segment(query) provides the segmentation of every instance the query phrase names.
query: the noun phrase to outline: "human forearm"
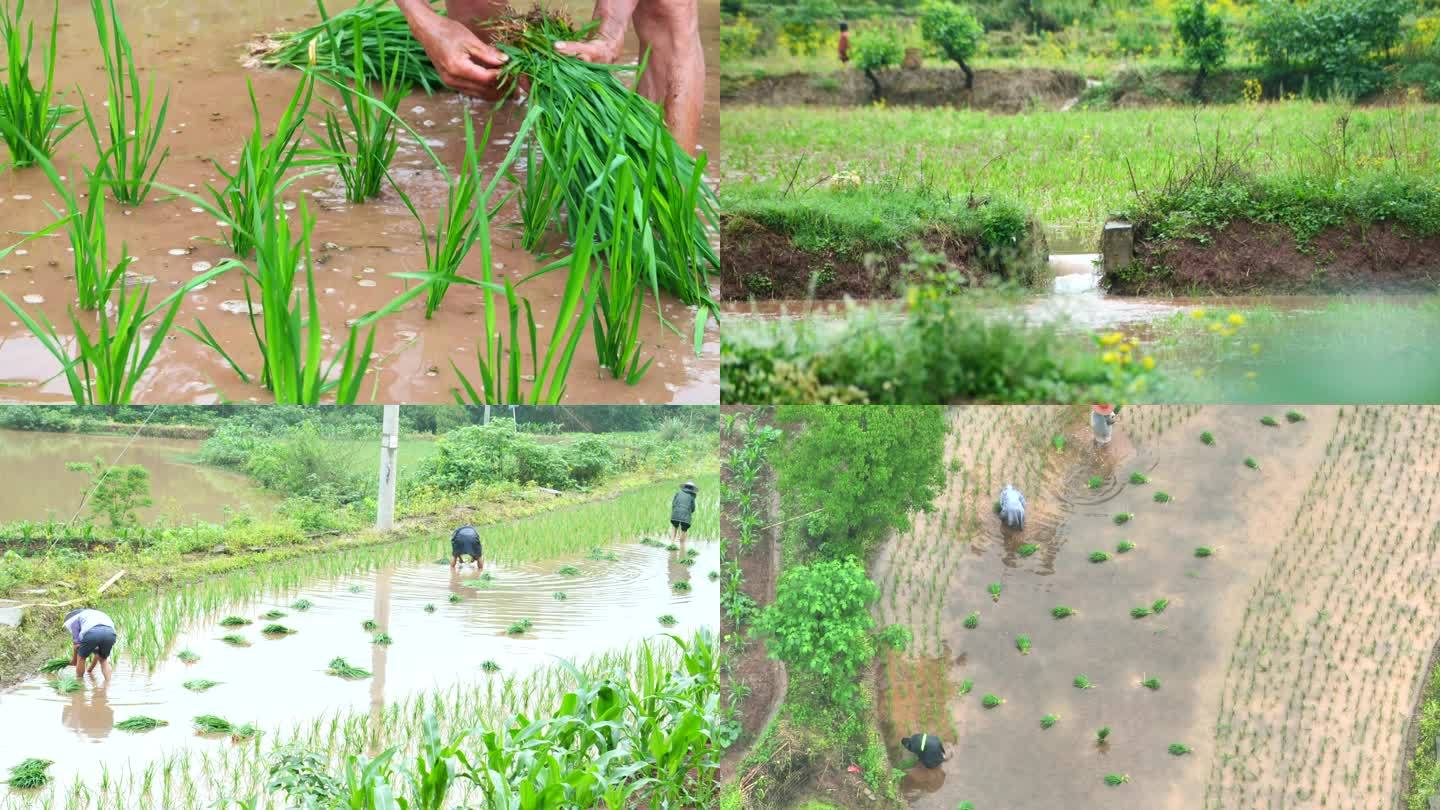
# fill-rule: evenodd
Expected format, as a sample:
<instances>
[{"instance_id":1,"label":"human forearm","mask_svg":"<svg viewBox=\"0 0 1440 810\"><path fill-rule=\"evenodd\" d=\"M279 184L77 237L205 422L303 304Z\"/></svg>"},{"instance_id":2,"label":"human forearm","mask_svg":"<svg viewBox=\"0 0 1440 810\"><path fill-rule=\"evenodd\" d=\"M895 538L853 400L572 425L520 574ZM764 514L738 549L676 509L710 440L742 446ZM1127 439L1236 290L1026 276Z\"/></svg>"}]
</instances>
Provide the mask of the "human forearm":
<instances>
[{"instance_id":1,"label":"human forearm","mask_svg":"<svg viewBox=\"0 0 1440 810\"><path fill-rule=\"evenodd\" d=\"M621 44L632 20L638 0L597 0L594 11L593 18L600 21L597 33L598 38Z\"/></svg>"}]
</instances>

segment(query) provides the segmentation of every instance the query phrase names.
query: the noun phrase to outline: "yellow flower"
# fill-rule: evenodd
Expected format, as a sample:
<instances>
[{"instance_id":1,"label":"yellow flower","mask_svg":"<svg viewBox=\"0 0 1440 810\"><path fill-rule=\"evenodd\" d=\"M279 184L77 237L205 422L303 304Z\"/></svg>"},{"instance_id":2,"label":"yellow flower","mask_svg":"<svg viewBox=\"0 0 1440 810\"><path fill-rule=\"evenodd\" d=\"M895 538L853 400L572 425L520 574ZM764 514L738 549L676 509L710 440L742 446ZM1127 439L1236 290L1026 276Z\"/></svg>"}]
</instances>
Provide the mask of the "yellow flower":
<instances>
[{"instance_id":1,"label":"yellow flower","mask_svg":"<svg viewBox=\"0 0 1440 810\"><path fill-rule=\"evenodd\" d=\"M1121 352L1127 354L1133 350L1134 346L1129 343L1122 343L1117 347Z\"/></svg>"},{"instance_id":2,"label":"yellow flower","mask_svg":"<svg viewBox=\"0 0 1440 810\"><path fill-rule=\"evenodd\" d=\"M1121 364L1125 365L1130 363L1132 359L1132 356L1128 354L1123 354L1120 359Z\"/></svg>"},{"instance_id":3,"label":"yellow flower","mask_svg":"<svg viewBox=\"0 0 1440 810\"><path fill-rule=\"evenodd\" d=\"M1206 317L1206 311L1202 308L1198 308L1193 310L1191 314L1193 318L1200 319Z\"/></svg>"},{"instance_id":4,"label":"yellow flower","mask_svg":"<svg viewBox=\"0 0 1440 810\"><path fill-rule=\"evenodd\" d=\"M1245 321L1244 317L1238 313L1231 313L1226 320L1231 324L1237 326L1243 325Z\"/></svg>"},{"instance_id":5,"label":"yellow flower","mask_svg":"<svg viewBox=\"0 0 1440 810\"><path fill-rule=\"evenodd\" d=\"M1142 364L1146 370L1152 370L1155 368L1156 364L1154 357L1150 356L1143 357Z\"/></svg>"},{"instance_id":6,"label":"yellow flower","mask_svg":"<svg viewBox=\"0 0 1440 810\"><path fill-rule=\"evenodd\" d=\"M1217 333L1221 332L1224 328L1222 324L1218 322L1211 322L1208 327L1209 331L1213 333Z\"/></svg>"},{"instance_id":7,"label":"yellow flower","mask_svg":"<svg viewBox=\"0 0 1440 810\"><path fill-rule=\"evenodd\" d=\"M1100 341L1102 345L1108 346L1112 346L1120 342L1125 338L1122 332L1112 332L1101 337Z\"/></svg>"},{"instance_id":8,"label":"yellow flower","mask_svg":"<svg viewBox=\"0 0 1440 810\"><path fill-rule=\"evenodd\" d=\"M1254 354L1258 354L1261 352L1262 348L1260 343L1251 343L1250 346L1250 351Z\"/></svg>"},{"instance_id":9,"label":"yellow flower","mask_svg":"<svg viewBox=\"0 0 1440 810\"><path fill-rule=\"evenodd\" d=\"M1103 353L1101 358L1103 363L1110 364L1116 363L1117 358L1116 353L1112 351L1108 351Z\"/></svg>"}]
</instances>

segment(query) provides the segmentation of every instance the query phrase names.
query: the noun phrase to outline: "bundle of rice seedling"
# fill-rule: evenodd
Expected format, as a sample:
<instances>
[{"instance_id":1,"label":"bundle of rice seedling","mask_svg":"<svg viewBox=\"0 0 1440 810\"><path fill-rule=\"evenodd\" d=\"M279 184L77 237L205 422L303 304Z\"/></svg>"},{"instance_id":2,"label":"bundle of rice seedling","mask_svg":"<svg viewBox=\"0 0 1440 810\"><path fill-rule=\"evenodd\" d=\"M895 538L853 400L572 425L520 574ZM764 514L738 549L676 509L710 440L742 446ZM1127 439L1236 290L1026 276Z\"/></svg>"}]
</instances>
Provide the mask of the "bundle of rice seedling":
<instances>
[{"instance_id":1,"label":"bundle of rice seedling","mask_svg":"<svg viewBox=\"0 0 1440 810\"><path fill-rule=\"evenodd\" d=\"M374 635L372 639L372 644L383 645L390 645L393 641L392 637L387 632L379 632Z\"/></svg>"},{"instance_id":2,"label":"bundle of rice seedling","mask_svg":"<svg viewBox=\"0 0 1440 810\"><path fill-rule=\"evenodd\" d=\"M481 668L484 672L491 673L500 671L500 666L492 660L486 660L481 663Z\"/></svg>"},{"instance_id":3,"label":"bundle of rice seedling","mask_svg":"<svg viewBox=\"0 0 1440 810\"><path fill-rule=\"evenodd\" d=\"M272 623L267 625L263 628L262 633L268 636L282 636L296 633L297 631L284 625L276 623Z\"/></svg>"},{"instance_id":4,"label":"bundle of rice seedling","mask_svg":"<svg viewBox=\"0 0 1440 810\"><path fill-rule=\"evenodd\" d=\"M31 789L43 787L51 780L45 772L53 761L34 758L28 758L10 769L8 783L14 789Z\"/></svg>"},{"instance_id":5,"label":"bundle of rice seedling","mask_svg":"<svg viewBox=\"0 0 1440 810\"><path fill-rule=\"evenodd\" d=\"M223 626L242 626L250 624L250 620L243 617L231 615L224 618L219 622Z\"/></svg>"},{"instance_id":6,"label":"bundle of rice seedling","mask_svg":"<svg viewBox=\"0 0 1440 810\"><path fill-rule=\"evenodd\" d=\"M379 629L379 624L372 619L367 619L362 622L362 629L366 631L374 631Z\"/></svg>"},{"instance_id":7,"label":"bundle of rice seedling","mask_svg":"<svg viewBox=\"0 0 1440 810\"><path fill-rule=\"evenodd\" d=\"M520 635L529 631L533 626L533 621L527 618L511 624L507 629L507 633L511 635Z\"/></svg>"},{"instance_id":8,"label":"bundle of rice seedling","mask_svg":"<svg viewBox=\"0 0 1440 810\"><path fill-rule=\"evenodd\" d=\"M83 683L75 677L67 673L59 676L52 684L56 691L63 694L68 694L79 691L83 688Z\"/></svg>"},{"instance_id":9,"label":"bundle of rice seedling","mask_svg":"<svg viewBox=\"0 0 1440 810\"><path fill-rule=\"evenodd\" d=\"M214 715L200 715L193 718L193 725L199 733L216 734L229 733L235 728L230 722L221 717Z\"/></svg>"},{"instance_id":10,"label":"bundle of rice seedling","mask_svg":"<svg viewBox=\"0 0 1440 810\"><path fill-rule=\"evenodd\" d=\"M162 720L142 715L129 718L115 724L115 728L125 731L134 732L142 732L169 725L167 721Z\"/></svg>"},{"instance_id":11,"label":"bundle of rice seedling","mask_svg":"<svg viewBox=\"0 0 1440 810\"><path fill-rule=\"evenodd\" d=\"M215 686L220 682L206 679L192 679L184 682L182 686L188 690L198 692L203 692Z\"/></svg>"},{"instance_id":12,"label":"bundle of rice seedling","mask_svg":"<svg viewBox=\"0 0 1440 810\"><path fill-rule=\"evenodd\" d=\"M563 591L557 591L552 594L553 598L557 601L564 601L568 599L567 593Z\"/></svg>"},{"instance_id":13,"label":"bundle of rice seedling","mask_svg":"<svg viewBox=\"0 0 1440 810\"><path fill-rule=\"evenodd\" d=\"M672 587L675 592L689 592L692 590L692 586L688 580L679 580L674 583Z\"/></svg>"},{"instance_id":14,"label":"bundle of rice seedling","mask_svg":"<svg viewBox=\"0 0 1440 810\"><path fill-rule=\"evenodd\" d=\"M678 620L671 614L663 614L658 617L659 624L667 627L674 626Z\"/></svg>"},{"instance_id":15,"label":"bundle of rice seedling","mask_svg":"<svg viewBox=\"0 0 1440 810\"><path fill-rule=\"evenodd\" d=\"M183 662L188 664L196 662L200 659L199 655L190 650L186 649L181 651L177 654L177 658Z\"/></svg>"},{"instance_id":16,"label":"bundle of rice seedling","mask_svg":"<svg viewBox=\"0 0 1440 810\"><path fill-rule=\"evenodd\" d=\"M273 621L288 615L282 611L273 609L262 614L262 618Z\"/></svg>"},{"instance_id":17,"label":"bundle of rice seedling","mask_svg":"<svg viewBox=\"0 0 1440 810\"><path fill-rule=\"evenodd\" d=\"M59 671L71 665L71 659L56 657L50 659L40 667L40 672L46 674L51 674Z\"/></svg>"},{"instance_id":18,"label":"bundle of rice seedling","mask_svg":"<svg viewBox=\"0 0 1440 810\"><path fill-rule=\"evenodd\" d=\"M350 60L358 42L360 52L366 56L359 62L363 77L367 81L380 81L384 75L382 63L370 56L382 52L399 63L397 81L408 87L418 86L429 93L444 86L439 74L422 46L412 35L403 12L390 0L363 0L354 7L334 15L329 15L323 3L316 1L322 16L322 23L300 31L276 33L255 44L260 60L266 65L302 68L308 64L311 42L315 43L318 68L351 81L356 77L355 64Z\"/></svg>"},{"instance_id":19,"label":"bundle of rice seedling","mask_svg":"<svg viewBox=\"0 0 1440 810\"><path fill-rule=\"evenodd\" d=\"M343 657L336 657L328 664L327 673L346 679L361 679L371 677L371 672L367 670L350 665Z\"/></svg>"},{"instance_id":20,"label":"bundle of rice seedling","mask_svg":"<svg viewBox=\"0 0 1440 810\"><path fill-rule=\"evenodd\" d=\"M566 565L558 569L558 573L564 576L577 576L581 574L581 571L576 566Z\"/></svg>"}]
</instances>

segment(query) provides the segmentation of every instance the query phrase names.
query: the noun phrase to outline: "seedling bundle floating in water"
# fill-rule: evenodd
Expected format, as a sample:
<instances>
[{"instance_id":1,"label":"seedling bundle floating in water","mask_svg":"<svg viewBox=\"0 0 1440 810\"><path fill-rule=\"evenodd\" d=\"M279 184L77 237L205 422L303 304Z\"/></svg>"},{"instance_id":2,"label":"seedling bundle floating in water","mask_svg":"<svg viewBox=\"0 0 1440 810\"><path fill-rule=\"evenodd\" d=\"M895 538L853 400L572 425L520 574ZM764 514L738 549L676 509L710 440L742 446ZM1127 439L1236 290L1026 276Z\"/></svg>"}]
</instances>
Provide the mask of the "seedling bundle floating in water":
<instances>
[{"instance_id":1,"label":"seedling bundle floating in water","mask_svg":"<svg viewBox=\"0 0 1440 810\"><path fill-rule=\"evenodd\" d=\"M8 783L12 789L33 789L42 787L49 782L50 778L46 771L53 761L35 758L28 758L10 769Z\"/></svg>"}]
</instances>

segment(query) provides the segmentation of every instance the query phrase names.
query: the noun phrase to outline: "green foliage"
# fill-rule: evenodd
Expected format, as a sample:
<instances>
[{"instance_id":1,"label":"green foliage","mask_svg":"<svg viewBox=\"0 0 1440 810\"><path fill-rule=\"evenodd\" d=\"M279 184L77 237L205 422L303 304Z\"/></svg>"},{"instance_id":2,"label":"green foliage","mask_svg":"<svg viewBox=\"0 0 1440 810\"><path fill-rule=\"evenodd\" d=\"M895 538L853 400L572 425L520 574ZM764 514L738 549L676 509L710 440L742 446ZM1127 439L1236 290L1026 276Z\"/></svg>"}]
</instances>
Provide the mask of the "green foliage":
<instances>
[{"instance_id":1,"label":"green foliage","mask_svg":"<svg viewBox=\"0 0 1440 810\"><path fill-rule=\"evenodd\" d=\"M1193 750L1190 746L1178 743L1173 743L1168 746L1169 753L1175 756L1180 756L1190 754Z\"/></svg>"},{"instance_id":2,"label":"green foliage","mask_svg":"<svg viewBox=\"0 0 1440 810\"><path fill-rule=\"evenodd\" d=\"M984 36L984 29L968 8L946 0L931 0L923 6L920 21L921 32L926 41L939 50L944 57L965 67L968 60L975 55Z\"/></svg>"},{"instance_id":3,"label":"green foliage","mask_svg":"<svg viewBox=\"0 0 1440 810\"><path fill-rule=\"evenodd\" d=\"M863 408L841 408L796 405L777 408L776 423L802 425L804 429L789 433L785 452L777 455L775 466L787 514L806 517L800 523L811 548L831 557L864 556L891 531L907 531L911 512L928 510L944 483L943 454L947 428L943 408L927 406L891 406Z\"/></svg>"},{"instance_id":4,"label":"green foliage","mask_svg":"<svg viewBox=\"0 0 1440 810\"><path fill-rule=\"evenodd\" d=\"M108 466L104 460L97 457L93 463L70 462L65 465L68 470L88 474L91 479L88 501L92 514L107 518L112 529L117 530L135 528L138 524L138 510L152 505L149 471L142 465Z\"/></svg>"},{"instance_id":5,"label":"green foliage","mask_svg":"<svg viewBox=\"0 0 1440 810\"><path fill-rule=\"evenodd\" d=\"M792 670L816 677L833 702L844 704L853 701L857 692L856 677L876 655L875 622L868 608L879 596L878 588L867 576L861 563L852 556L790 567L783 572L777 585L775 602L765 608L755 623L756 630L766 641L769 654L785 662Z\"/></svg>"},{"instance_id":6,"label":"green foliage","mask_svg":"<svg viewBox=\"0 0 1440 810\"><path fill-rule=\"evenodd\" d=\"M977 610L973 612L969 613L963 621L963 626L967 629L975 629L979 626L980 620L980 615Z\"/></svg>"},{"instance_id":7,"label":"green foliage","mask_svg":"<svg viewBox=\"0 0 1440 810\"><path fill-rule=\"evenodd\" d=\"M1040 725L1043 730L1047 730L1053 727L1059 720L1059 716L1054 714L1046 714L1041 718Z\"/></svg>"},{"instance_id":8,"label":"green foliage","mask_svg":"<svg viewBox=\"0 0 1440 810\"><path fill-rule=\"evenodd\" d=\"M884 24L872 24L854 32L851 52L852 58L857 67L863 71L872 72L900 66L904 56L904 43L902 33L897 27Z\"/></svg>"},{"instance_id":9,"label":"green foliage","mask_svg":"<svg viewBox=\"0 0 1440 810\"><path fill-rule=\"evenodd\" d=\"M1058 606L1052 609L1051 614L1055 619L1063 619L1075 615L1076 611L1070 607L1064 606Z\"/></svg>"},{"instance_id":10,"label":"green foliage","mask_svg":"<svg viewBox=\"0 0 1440 810\"><path fill-rule=\"evenodd\" d=\"M293 807L318 807L335 806L342 794L342 787L338 780L328 774L329 759L326 755L307 749L298 743L292 743L273 750L267 761L269 780L266 785L266 790L271 793L283 793Z\"/></svg>"},{"instance_id":11,"label":"green foliage","mask_svg":"<svg viewBox=\"0 0 1440 810\"><path fill-rule=\"evenodd\" d=\"M540 443L534 436L517 431L513 420L496 419L487 425L470 425L448 433L436 442L436 453L422 463L416 475L416 482L449 492L459 492L479 482L511 481L519 484L531 483L555 489L573 488L574 482L564 453L554 445ZM587 466L595 462L593 449L582 460Z\"/></svg>"},{"instance_id":12,"label":"green foliage","mask_svg":"<svg viewBox=\"0 0 1440 810\"><path fill-rule=\"evenodd\" d=\"M1183 61L1189 67L1197 71L1199 81L1219 70L1225 62L1228 50L1227 33L1224 19L1220 14L1208 12L1206 0L1184 0L1175 9L1175 35L1180 44Z\"/></svg>"},{"instance_id":13,"label":"green foliage","mask_svg":"<svg viewBox=\"0 0 1440 810\"><path fill-rule=\"evenodd\" d=\"M10 767L8 783L12 789L26 790L39 788L49 783L50 778L46 771L53 761L35 758L27 758L17 765Z\"/></svg>"},{"instance_id":14,"label":"green foliage","mask_svg":"<svg viewBox=\"0 0 1440 810\"><path fill-rule=\"evenodd\" d=\"M141 715L131 717L116 723L115 728L120 730L132 732L139 732L151 730L168 725L167 721Z\"/></svg>"},{"instance_id":15,"label":"green foliage","mask_svg":"<svg viewBox=\"0 0 1440 810\"><path fill-rule=\"evenodd\" d=\"M327 667L327 673L349 680L362 679L372 676L370 671L351 665L342 657L336 657L330 661Z\"/></svg>"},{"instance_id":16,"label":"green foliage","mask_svg":"<svg viewBox=\"0 0 1440 810\"><path fill-rule=\"evenodd\" d=\"M59 104L54 87L54 75L58 54L59 4L54 7L49 44L43 55L44 81L39 88L32 84L30 63L34 42L34 21L22 30L26 0L17 0L14 7L6 0L0 7L0 40L6 53L5 78L0 84L0 120L8 121L12 126L0 131L0 140L4 140L10 152L13 164L18 168L35 165L33 150L43 157L52 159L59 144L74 128L78 122L63 126L60 120L74 110Z\"/></svg>"},{"instance_id":17,"label":"green foliage","mask_svg":"<svg viewBox=\"0 0 1440 810\"><path fill-rule=\"evenodd\" d=\"M992 709L997 707L1005 702L1004 699L992 694L987 694L982 697L982 706L987 709Z\"/></svg>"},{"instance_id":18,"label":"green foliage","mask_svg":"<svg viewBox=\"0 0 1440 810\"><path fill-rule=\"evenodd\" d=\"M1250 15L1247 36L1257 55L1276 73L1282 76L1296 76L1309 81L1313 90L1324 93L1333 87L1345 93L1358 96L1371 93L1386 85L1387 78L1383 67L1385 59L1402 40L1402 22L1415 8L1415 0L1312 0L1306 3L1294 3L1287 0L1260 0Z\"/></svg>"}]
</instances>

